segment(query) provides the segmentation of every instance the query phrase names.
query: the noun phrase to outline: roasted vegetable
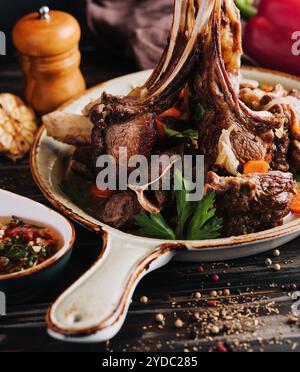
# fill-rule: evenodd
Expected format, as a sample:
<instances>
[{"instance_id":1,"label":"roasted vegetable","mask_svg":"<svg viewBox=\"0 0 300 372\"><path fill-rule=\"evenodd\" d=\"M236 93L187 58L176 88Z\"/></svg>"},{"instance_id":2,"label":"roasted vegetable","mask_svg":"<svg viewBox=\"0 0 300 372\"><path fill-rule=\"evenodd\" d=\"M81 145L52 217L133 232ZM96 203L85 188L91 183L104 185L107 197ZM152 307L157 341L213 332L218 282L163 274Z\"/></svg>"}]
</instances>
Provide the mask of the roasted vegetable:
<instances>
[{"instance_id":1,"label":"roasted vegetable","mask_svg":"<svg viewBox=\"0 0 300 372\"><path fill-rule=\"evenodd\" d=\"M35 116L32 110L24 104L22 100L15 96L10 94L0 94L0 152L5 154L6 156L15 161L24 157L30 149L37 131L37 125Z\"/></svg>"},{"instance_id":2,"label":"roasted vegetable","mask_svg":"<svg viewBox=\"0 0 300 372\"><path fill-rule=\"evenodd\" d=\"M257 11L252 5L250 0L236 0L236 2L242 12L244 18L250 19L246 26L244 40L244 48L246 53L262 66L298 75L300 75L299 52L300 7L300 0L261 0Z\"/></svg>"},{"instance_id":3,"label":"roasted vegetable","mask_svg":"<svg viewBox=\"0 0 300 372\"><path fill-rule=\"evenodd\" d=\"M250 161L245 164L244 169L244 174L259 173L266 173L270 170L270 166L266 161L260 160L262 161Z\"/></svg>"}]
</instances>

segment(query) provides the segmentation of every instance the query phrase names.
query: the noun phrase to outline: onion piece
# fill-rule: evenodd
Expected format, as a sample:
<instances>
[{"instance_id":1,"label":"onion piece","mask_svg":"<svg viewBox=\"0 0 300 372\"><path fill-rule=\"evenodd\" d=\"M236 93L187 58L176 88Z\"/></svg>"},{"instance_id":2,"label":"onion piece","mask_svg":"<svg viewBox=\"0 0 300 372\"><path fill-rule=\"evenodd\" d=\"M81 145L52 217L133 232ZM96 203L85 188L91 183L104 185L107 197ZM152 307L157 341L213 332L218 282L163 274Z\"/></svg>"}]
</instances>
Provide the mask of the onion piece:
<instances>
[{"instance_id":1,"label":"onion piece","mask_svg":"<svg viewBox=\"0 0 300 372\"><path fill-rule=\"evenodd\" d=\"M218 152L219 154L216 163L217 165L222 166L231 174L235 176L238 174L239 161L237 159L233 151L231 142L230 138L231 134L235 129L235 128L236 127L232 126L227 130L223 130L219 140L218 147Z\"/></svg>"}]
</instances>

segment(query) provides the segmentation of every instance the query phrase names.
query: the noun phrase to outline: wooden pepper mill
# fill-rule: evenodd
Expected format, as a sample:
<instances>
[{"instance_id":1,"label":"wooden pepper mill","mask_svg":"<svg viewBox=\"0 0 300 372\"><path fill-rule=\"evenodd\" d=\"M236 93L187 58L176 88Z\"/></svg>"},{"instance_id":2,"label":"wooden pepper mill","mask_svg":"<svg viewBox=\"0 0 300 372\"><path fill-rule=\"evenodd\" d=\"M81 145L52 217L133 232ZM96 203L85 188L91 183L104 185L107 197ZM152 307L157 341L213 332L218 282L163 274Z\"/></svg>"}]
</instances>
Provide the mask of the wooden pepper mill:
<instances>
[{"instance_id":1,"label":"wooden pepper mill","mask_svg":"<svg viewBox=\"0 0 300 372\"><path fill-rule=\"evenodd\" d=\"M20 19L15 26L13 30L13 41L21 56L21 63L25 78L25 97L28 102L37 113L44 114L53 111L69 99L84 91L86 86L84 79L79 68L81 59L79 48L79 43L81 34L79 25L76 19L69 14L59 11L50 11L48 7L43 7L36 13L32 13Z\"/></svg>"}]
</instances>

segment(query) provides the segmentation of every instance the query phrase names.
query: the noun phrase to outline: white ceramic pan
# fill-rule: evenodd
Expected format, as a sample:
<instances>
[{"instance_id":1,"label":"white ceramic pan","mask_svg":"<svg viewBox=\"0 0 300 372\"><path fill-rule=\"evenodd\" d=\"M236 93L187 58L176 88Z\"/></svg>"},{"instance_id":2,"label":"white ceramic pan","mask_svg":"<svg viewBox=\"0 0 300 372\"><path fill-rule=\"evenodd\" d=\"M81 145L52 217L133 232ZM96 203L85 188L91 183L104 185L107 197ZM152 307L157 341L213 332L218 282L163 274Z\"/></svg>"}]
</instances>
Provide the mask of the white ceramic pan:
<instances>
[{"instance_id":1,"label":"white ceramic pan","mask_svg":"<svg viewBox=\"0 0 300 372\"><path fill-rule=\"evenodd\" d=\"M125 319L133 293L138 283L144 275L166 264L177 254L177 259L188 261L197 261L201 262L230 260L257 254L282 246L300 235L300 218L289 216L281 227L251 235L205 241L193 242L187 241L183 242L165 241L138 237L118 231L96 220L87 214L62 193L59 186L65 175L69 160L74 150L71 146L59 143L48 137L44 127L42 127L34 145L31 157L32 172L36 182L46 197L64 213L85 226L103 235L104 247L102 254L97 263L77 282L58 299L48 312L47 319L50 334L54 337L63 340L77 342L98 342L110 339L119 331ZM95 87L62 108L62 110L71 113L81 113L82 108L92 100L98 99L103 91L118 95L127 94L133 86L138 86L146 80L150 72L145 71L116 79ZM247 68L243 70L244 78L254 79L266 84L273 85L280 83L289 89L294 88L300 89L300 80L292 76L267 70Z\"/></svg>"}]
</instances>

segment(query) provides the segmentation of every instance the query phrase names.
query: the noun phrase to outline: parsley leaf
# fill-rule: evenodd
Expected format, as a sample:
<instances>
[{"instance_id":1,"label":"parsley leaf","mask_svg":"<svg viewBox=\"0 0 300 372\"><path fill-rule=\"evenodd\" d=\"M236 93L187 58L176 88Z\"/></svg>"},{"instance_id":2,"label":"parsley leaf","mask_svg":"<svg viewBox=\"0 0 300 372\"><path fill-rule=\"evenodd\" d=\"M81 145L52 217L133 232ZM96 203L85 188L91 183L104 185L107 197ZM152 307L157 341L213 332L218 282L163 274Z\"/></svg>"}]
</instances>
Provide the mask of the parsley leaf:
<instances>
[{"instance_id":1,"label":"parsley leaf","mask_svg":"<svg viewBox=\"0 0 300 372\"><path fill-rule=\"evenodd\" d=\"M220 231L222 228L222 219L216 217L216 209L214 208L216 196L215 193L208 194L199 202L192 202L188 201L188 194L192 191L188 181L183 178L182 174L179 170L175 170L175 180L177 184L182 186L181 190L175 190L177 210L177 224L176 233L171 229L161 214L149 214L145 213L135 216L135 223L141 228L141 232L147 236L163 239L172 240L185 240L197 240L214 239L220 237Z\"/></svg>"},{"instance_id":2,"label":"parsley leaf","mask_svg":"<svg viewBox=\"0 0 300 372\"><path fill-rule=\"evenodd\" d=\"M222 223L221 219L214 219L216 212L214 205L216 196L215 193L210 193L203 198L198 204L194 215L190 223L188 234L188 240L201 240L207 238L211 239L216 238L220 236L219 231L222 227Z\"/></svg>"},{"instance_id":3,"label":"parsley leaf","mask_svg":"<svg viewBox=\"0 0 300 372\"><path fill-rule=\"evenodd\" d=\"M170 128L164 128L165 132L169 137L173 137L181 139L189 139L198 140L198 132L197 130L189 129L182 132L176 131Z\"/></svg>"},{"instance_id":4,"label":"parsley leaf","mask_svg":"<svg viewBox=\"0 0 300 372\"><path fill-rule=\"evenodd\" d=\"M201 103L197 104L193 117L193 122L195 122L197 124L203 120L205 114L205 110Z\"/></svg>"},{"instance_id":5,"label":"parsley leaf","mask_svg":"<svg viewBox=\"0 0 300 372\"><path fill-rule=\"evenodd\" d=\"M161 214L152 214L148 215L145 213L135 216L135 221L137 225L141 228L142 233L148 236L155 238L171 240L176 240L176 236L172 229L169 227Z\"/></svg>"},{"instance_id":6,"label":"parsley leaf","mask_svg":"<svg viewBox=\"0 0 300 372\"><path fill-rule=\"evenodd\" d=\"M294 173L294 177L296 182L297 182L297 187L300 188L300 172L296 172L298 173Z\"/></svg>"},{"instance_id":7,"label":"parsley leaf","mask_svg":"<svg viewBox=\"0 0 300 372\"><path fill-rule=\"evenodd\" d=\"M188 186L187 181L183 178L182 173L177 169L175 173L175 179L176 183L181 186L181 190L175 191L176 197L177 208L178 220L177 235L178 239L184 239L184 232L185 226L190 216L191 216L193 212L192 203L188 201L187 200L188 191L187 193Z\"/></svg>"}]
</instances>

